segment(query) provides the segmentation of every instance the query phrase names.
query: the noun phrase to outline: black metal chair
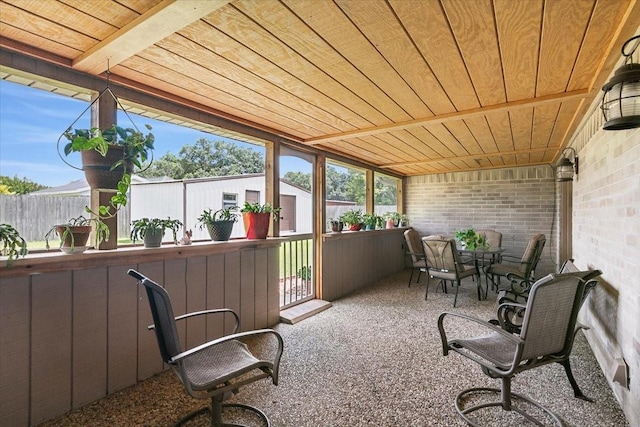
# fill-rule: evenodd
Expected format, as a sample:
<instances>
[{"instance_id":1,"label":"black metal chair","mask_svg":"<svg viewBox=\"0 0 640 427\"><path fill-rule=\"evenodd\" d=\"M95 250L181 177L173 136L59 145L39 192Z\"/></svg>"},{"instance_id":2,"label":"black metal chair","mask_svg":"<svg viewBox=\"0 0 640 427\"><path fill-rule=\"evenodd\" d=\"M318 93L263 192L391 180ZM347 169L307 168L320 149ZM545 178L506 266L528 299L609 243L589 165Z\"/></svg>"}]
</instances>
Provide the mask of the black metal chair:
<instances>
[{"instance_id":1,"label":"black metal chair","mask_svg":"<svg viewBox=\"0 0 640 427\"><path fill-rule=\"evenodd\" d=\"M443 353L446 357L451 350L479 364L487 376L501 379L501 388L470 388L458 394L455 404L458 415L471 425L481 423L483 408L500 407L505 411L513 411L537 425L543 425L535 418L541 416L557 425L564 425L562 420L542 405L525 396L511 392L511 379L518 373L569 358L572 349L577 316L582 302L586 282L574 274L553 275L540 279L532 286L525 308L523 322L519 334L514 334L486 321L457 313L444 312L439 316L438 326L442 341ZM513 417L510 422L504 423L495 418L500 416L491 410L491 425L513 424ZM448 338L446 327L450 329L455 327L461 338ZM477 419L471 418L475 412ZM466 405L468 401L472 402L471 406ZM499 400L492 400L495 395Z\"/></svg>"},{"instance_id":2,"label":"black metal chair","mask_svg":"<svg viewBox=\"0 0 640 427\"><path fill-rule=\"evenodd\" d=\"M546 238L544 234L536 234L531 237L525 250L521 258L511 255L501 255L498 262L493 262L484 269L488 288L488 281L491 280L493 289L501 289L500 278L505 277L509 274L523 279L534 280L535 270L540 259L546 242Z\"/></svg>"},{"instance_id":3,"label":"black metal chair","mask_svg":"<svg viewBox=\"0 0 640 427\"><path fill-rule=\"evenodd\" d=\"M500 291L498 295L498 301L499 307L497 313L497 318L489 321L493 324L498 325L505 330L510 332L520 334L525 312L525 305L534 282L511 275L506 276L510 281L510 286ZM581 297L581 307L591 290L597 286L598 282L595 278L601 275L603 271L597 270L588 270L580 271L573 263L571 259L564 262L559 271L560 274L573 274L585 281L584 291ZM584 395L578 385L573 375L570 363L570 357L558 359L558 361L563 367L567 377L573 389L575 397L588 401L593 401ZM576 324L574 335L581 329L589 329L586 325Z\"/></svg>"},{"instance_id":4,"label":"black metal chair","mask_svg":"<svg viewBox=\"0 0 640 427\"><path fill-rule=\"evenodd\" d=\"M275 330L263 329L237 333L239 318L235 312L229 309L217 309L200 311L174 317L169 295L163 287L132 268L127 273L137 279L139 284L145 287L154 323L149 329L154 329L162 358L172 369L181 381L190 396L200 399L211 398L211 407L206 407L185 416L174 425L179 426L208 411L211 415L211 427L240 426L240 424L223 424L222 417L223 408L237 408L241 411L249 411L252 415L252 419L259 419L264 426L271 426L268 417L260 410L249 405L222 403L238 391L240 387L265 378L271 378L274 385L277 385L279 365L283 350L283 340ZM233 333L187 350L183 350L178 335L176 321L208 314L232 315L236 323ZM260 345L259 357L253 354L245 343L240 341L251 337L265 338L265 343ZM261 357L268 353L269 358Z\"/></svg>"},{"instance_id":5,"label":"black metal chair","mask_svg":"<svg viewBox=\"0 0 640 427\"><path fill-rule=\"evenodd\" d=\"M425 297L427 300L430 278L436 278L445 282L444 287L447 281L455 282L455 295L453 305L455 308L457 301L458 292L460 285L461 279L475 275L478 277L477 286L478 300L483 299L486 294L482 289L477 261L472 265L468 265L464 264L456 247L456 243L454 239L445 239L439 236L427 236L422 238L422 242L427 263L427 283Z\"/></svg>"},{"instance_id":6,"label":"black metal chair","mask_svg":"<svg viewBox=\"0 0 640 427\"><path fill-rule=\"evenodd\" d=\"M418 270L418 275L416 283L420 282L421 272L426 271L426 262L424 253L421 242L420 237L415 229L411 228L404 231L405 242L407 249L407 253L410 255L412 263L411 273L408 285L410 287L413 276L416 269Z\"/></svg>"}]
</instances>

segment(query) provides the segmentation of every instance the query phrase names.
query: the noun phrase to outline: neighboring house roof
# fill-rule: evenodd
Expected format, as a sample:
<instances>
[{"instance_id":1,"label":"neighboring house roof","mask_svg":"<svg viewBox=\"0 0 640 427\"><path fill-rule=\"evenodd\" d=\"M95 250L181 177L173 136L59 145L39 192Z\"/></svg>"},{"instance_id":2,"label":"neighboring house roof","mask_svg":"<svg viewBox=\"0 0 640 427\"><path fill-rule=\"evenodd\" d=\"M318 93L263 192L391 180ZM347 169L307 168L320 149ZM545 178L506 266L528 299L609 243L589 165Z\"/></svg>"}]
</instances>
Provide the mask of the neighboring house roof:
<instances>
[{"instance_id":1,"label":"neighboring house roof","mask_svg":"<svg viewBox=\"0 0 640 427\"><path fill-rule=\"evenodd\" d=\"M78 179L80 180L75 180L63 185L55 187L52 187L30 193L32 195L89 195L89 185L85 179Z\"/></svg>"},{"instance_id":2,"label":"neighboring house roof","mask_svg":"<svg viewBox=\"0 0 640 427\"><path fill-rule=\"evenodd\" d=\"M29 193L32 195L51 195L74 196L90 196L90 188L85 178L77 180L75 180L63 185L49 188ZM161 177L149 179L144 178L137 175L132 175L132 183L137 183L155 181L164 181L170 179L166 177Z\"/></svg>"}]
</instances>

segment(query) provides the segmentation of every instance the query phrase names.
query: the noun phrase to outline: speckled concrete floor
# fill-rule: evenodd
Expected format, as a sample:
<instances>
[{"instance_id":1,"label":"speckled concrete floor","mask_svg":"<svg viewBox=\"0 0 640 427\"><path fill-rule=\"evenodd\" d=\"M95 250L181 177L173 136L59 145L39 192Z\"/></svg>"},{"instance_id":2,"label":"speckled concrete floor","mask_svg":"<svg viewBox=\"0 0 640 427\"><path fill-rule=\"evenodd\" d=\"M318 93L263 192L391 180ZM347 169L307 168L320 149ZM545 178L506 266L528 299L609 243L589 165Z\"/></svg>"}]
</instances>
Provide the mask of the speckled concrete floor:
<instances>
[{"instance_id":1,"label":"speckled concrete floor","mask_svg":"<svg viewBox=\"0 0 640 427\"><path fill-rule=\"evenodd\" d=\"M285 343L279 385L275 387L266 380L245 387L231 400L257 406L265 411L274 427L361 426L463 426L454 409L454 398L461 390L471 387L499 387L499 381L486 377L477 365L455 354L443 357L436 322L441 311L457 311L485 319L491 317L495 301L477 301L473 282L466 281L461 288L457 308L452 308L452 295L430 289L428 302L424 300L424 282L407 288L408 272L403 272L335 302L333 307L295 325L280 324L275 327L283 336ZM579 332L571 361L576 378L584 393L594 399L593 404L575 398L561 366L553 364L517 375L513 380L512 391L528 396L551 409L570 426L610 427L628 425L583 335ZM189 398L173 373L168 371L42 425L44 426L166 426L207 402ZM491 426L528 425L520 419L502 418L501 410L485 423ZM199 419L188 425L208 425L205 419Z\"/></svg>"}]
</instances>

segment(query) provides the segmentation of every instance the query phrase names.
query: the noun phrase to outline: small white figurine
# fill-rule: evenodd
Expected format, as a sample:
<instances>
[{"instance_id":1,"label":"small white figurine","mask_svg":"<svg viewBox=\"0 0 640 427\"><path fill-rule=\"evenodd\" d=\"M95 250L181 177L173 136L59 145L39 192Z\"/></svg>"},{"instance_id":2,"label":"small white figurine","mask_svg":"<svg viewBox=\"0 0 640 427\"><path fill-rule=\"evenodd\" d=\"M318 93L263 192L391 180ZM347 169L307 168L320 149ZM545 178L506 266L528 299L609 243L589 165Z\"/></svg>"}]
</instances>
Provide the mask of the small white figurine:
<instances>
[{"instance_id":1,"label":"small white figurine","mask_svg":"<svg viewBox=\"0 0 640 427\"><path fill-rule=\"evenodd\" d=\"M187 230L189 231L185 231L184 235L180 240L178 243L180 245L191 245L192 230Z\"/></svg>"}]
</instances>

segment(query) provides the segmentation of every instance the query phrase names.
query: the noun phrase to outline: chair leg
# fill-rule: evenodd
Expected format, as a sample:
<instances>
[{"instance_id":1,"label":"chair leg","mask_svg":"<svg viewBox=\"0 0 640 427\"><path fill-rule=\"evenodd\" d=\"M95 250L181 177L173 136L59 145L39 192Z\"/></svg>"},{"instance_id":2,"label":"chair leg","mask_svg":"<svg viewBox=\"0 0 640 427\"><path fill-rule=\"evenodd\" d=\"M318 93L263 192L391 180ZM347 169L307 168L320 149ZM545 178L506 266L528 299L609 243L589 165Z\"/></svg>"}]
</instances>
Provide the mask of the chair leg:
<instances>
[{"instance_id":1,"label":"chair leg","mask_svg":"<svg viewBox=\"0 0 640 427\"><path fill-rule=\"evenodd\" d=\"M459 278L456 282L456 286L454 300L453 307L456 307L457 298L460 285L460 280Z\"/></svg>"},{"instance_id":2,"label":"chair leg","mask_svg":"<svg viewBox=\"0 0 640 427\"><path fill-rule=\"evenodd\" d=\"M559 362L564 368L568 379L573 389L574 393L574 397L590 402L594 401L590 398L586 397L582 392L577 383L573 375L572 370L570 365L570 361L568 358Z\"/></svg>"},{"instance_id":3,"label":"chair leg","mask_svg":"<svg viewBox=\"0 0 640 427\"><path fill-rule=\"evenodd\" d=\"M425 300L427 300L428 294L428 290L430 282L430 276L428 272L426 274L427 279L425 295Z\"/></svg>"},{"instance_id":4,"label":"chair leg","mask_svg":"<svg viewBox=\"0 0 640 427\"><path fill-rule=\"evenodd\" d=\"M410 276L409 280L408 287L410 287L412 279L414 272L415 269L413 268L412 267Z\"/></svg>"}]
</instances>

